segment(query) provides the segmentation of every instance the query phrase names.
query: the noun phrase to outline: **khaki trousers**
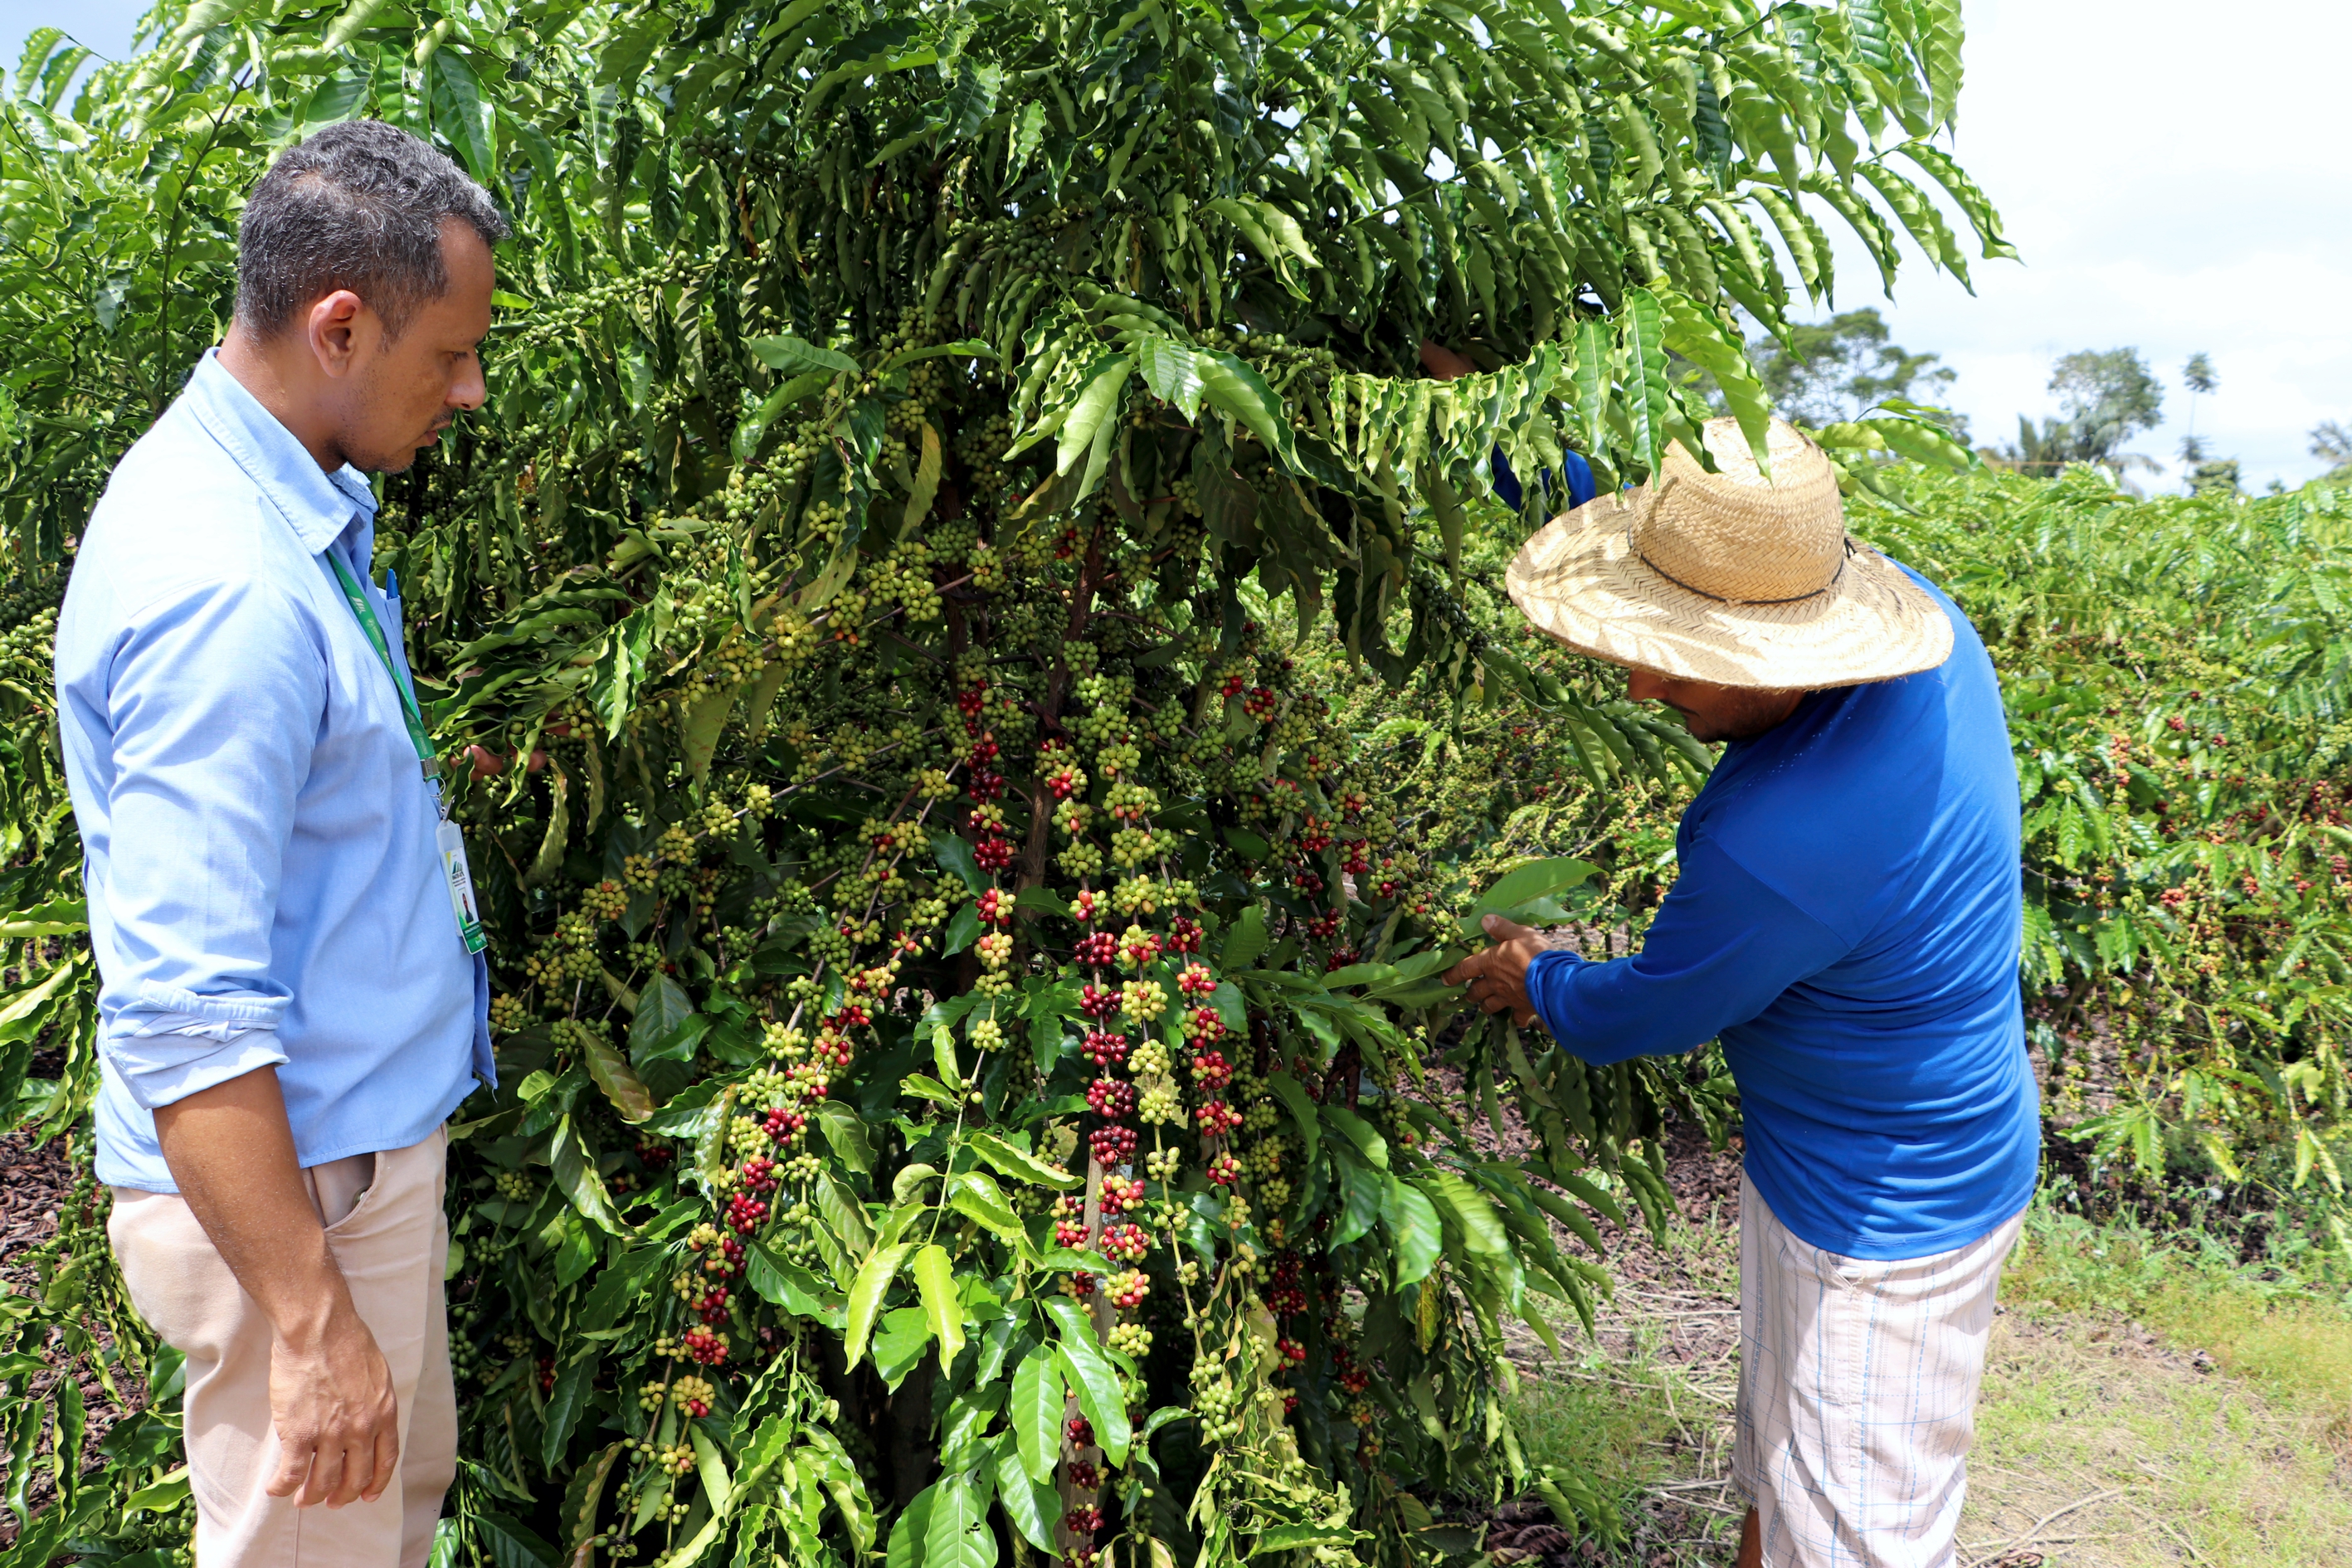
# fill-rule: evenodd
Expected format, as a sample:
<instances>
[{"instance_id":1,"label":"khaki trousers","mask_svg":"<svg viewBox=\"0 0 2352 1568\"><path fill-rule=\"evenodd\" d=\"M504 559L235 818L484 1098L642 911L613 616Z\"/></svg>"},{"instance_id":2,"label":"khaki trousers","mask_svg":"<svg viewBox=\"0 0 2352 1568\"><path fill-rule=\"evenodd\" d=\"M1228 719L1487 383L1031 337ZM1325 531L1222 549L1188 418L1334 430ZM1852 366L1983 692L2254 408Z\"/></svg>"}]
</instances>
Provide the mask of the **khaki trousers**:
<instances>
[{"instance_id":1,"label":"khaki trousers","mask_svg":"<svg viewBox=\"0 0 2352 1568\"><path fill-rule=\"evenodd\" d=\"M439 1131L409 1148L354 1156L306 1169L305 1177L355 1305L386 1359L400 1410L399 1476L375 1502L302 1509L264 1491L278 1458L269 1399L271 1330L179 1196L116 1188L109 1236L133 1304L159 1337L185 1355L184 1434L197 1516L194 1549L198 1568L422 1568L428 1559L445 1491L454 1477L457 1423L442 1283L448 1240L442 1204L447 1140Z\"/></svg>"}]
</instances>

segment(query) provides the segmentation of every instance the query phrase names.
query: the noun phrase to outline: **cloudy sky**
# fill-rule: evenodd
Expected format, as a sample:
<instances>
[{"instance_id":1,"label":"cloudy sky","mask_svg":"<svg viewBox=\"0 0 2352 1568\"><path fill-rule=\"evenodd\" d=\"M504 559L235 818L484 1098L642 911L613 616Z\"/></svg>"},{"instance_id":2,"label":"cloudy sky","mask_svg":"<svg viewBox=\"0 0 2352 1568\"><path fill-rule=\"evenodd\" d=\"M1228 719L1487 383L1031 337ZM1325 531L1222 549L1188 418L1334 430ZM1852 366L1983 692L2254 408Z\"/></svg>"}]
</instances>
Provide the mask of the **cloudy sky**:
<instances>
[{"instance_id":1,"label":"cloudy sky","mask_svg":"<svg viewBox=\"0 0 2352 1568\"><path fill-rule=\"evenodd\" d=\"M2308 456L2306 431L2321 419L2352 420L2352 166L2345 153L2342 63L2352 55L2352 7L2325 0L2244 0L2225 8L2185 0L1969 0L1965 80L1954 152L1997 203L2023 262L1975 263L1976 296L1907 259L1893 306L1879 299L1867 258L1853 244L1840 253L1841 306L1878 305L1906 348L1938 352L1959 374L1947 399L1970 416L1979 441L2013 440L2016 415L2055 412L2046 387L2052 360L2071 349L2137 346L2166 382L2165 426L2133 441L2131 449L2171 459L2187 427L2189 399L2179 374L2189 353L2210 353L2221 386L2197 401L2196 431L2213 455L2240 458L2248 487L2307 479L2327 466Z\"/></svg>"},{"instance_id":2,"label":"cloudy sky","mask_svg":"<svg viewBox=\"0 0 2352 1568\"><path fill-rule=\"evenodd\" d=\"M1911 258L1891 305L1878 297L1869 262L1850 241L1840 255L1841 308L1877 304L1906 347L1939 353L1959 374L1948 399L1969 416L1979 440L2011 439L2017 416L2054 412L2046 386L2052 360L2071 349L2137 346L2167 382L2166 426L2136 440L2134 449L2169 461L2188 427L2189 400L2179 374L2189 353L2210 353L2221 385L2196 407L2196 430L2215 455L2239 458L2250 488L2308 478L2324 466L2307 454L2307 430L2321 419L2352 420L2352 169L2342 135L2342 63L2352 57L2352 8L2335 0L2244 0L2222 9L2206 0L1969 0L1967 75L1955 151L2000 207L2023 263L1979 262L1976 297ZM0 59L12 65L29 30L54 20L109 54L124 49L141 4L121 0L0 0Z\"/></svg>"}]
</instances>

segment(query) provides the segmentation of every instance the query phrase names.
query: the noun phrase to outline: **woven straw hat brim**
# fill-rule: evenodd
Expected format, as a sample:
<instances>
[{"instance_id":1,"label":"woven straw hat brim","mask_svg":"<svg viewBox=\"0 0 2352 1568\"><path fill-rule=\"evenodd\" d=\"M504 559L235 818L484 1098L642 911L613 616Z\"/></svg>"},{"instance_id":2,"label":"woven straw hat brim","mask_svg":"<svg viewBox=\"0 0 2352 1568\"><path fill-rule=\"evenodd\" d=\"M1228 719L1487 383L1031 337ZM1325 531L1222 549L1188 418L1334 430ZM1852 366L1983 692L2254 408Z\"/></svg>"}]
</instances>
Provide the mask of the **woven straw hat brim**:
<instances>
[{"instance_id":1,"label":"woven straw hat brim","mask_svg":"<svg viewBox=\"0 0 2352 1568\"><path fill-rule=\"evenodd\" d=\"M1792 604L1763 605L1724 603L1678 585L1642 560L1631 542L1632 524L1652 500L1648 487L1603 496L1552 521L1525 543L1506 574L1509 595L1538 628L1573 649L1612 663L1729 687L1820 690L1884 680L1939 667L1952 652L1954 630L1941 606L1887 558L1857 542L1829 591Z\"/></svg>"}]
</instances>

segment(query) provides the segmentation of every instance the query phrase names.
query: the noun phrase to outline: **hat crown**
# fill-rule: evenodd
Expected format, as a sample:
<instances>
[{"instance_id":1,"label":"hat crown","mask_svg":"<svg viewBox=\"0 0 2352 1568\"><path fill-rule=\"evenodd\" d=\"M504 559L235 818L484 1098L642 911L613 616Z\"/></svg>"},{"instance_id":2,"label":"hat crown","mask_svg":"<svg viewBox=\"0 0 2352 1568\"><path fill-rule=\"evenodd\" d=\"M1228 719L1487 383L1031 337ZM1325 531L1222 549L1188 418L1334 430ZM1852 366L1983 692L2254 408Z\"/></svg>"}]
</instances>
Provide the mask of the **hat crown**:
<instances>
[{"instance_id":1,"label":"hat crown","mask_svg":"<svg viewBox=\"0 0 2352 1568\"><path fill-rule=\"evenodd\" d=\"M1718 470L1711 473L1678 442L1670 445L1653 484L1654 504L1638 510L1632 524L1631 543L1645 563L1680 586L1733 605L1798 602L1832 586L1844 562L1846 538L1835 471L1819 447L1795 427L1777 417L1770 422L1767 445L1772 470L1769 479L1760 469L1735 418L1710 419L1704 429L1705 444Z\"/></svg>"}]
</instances>

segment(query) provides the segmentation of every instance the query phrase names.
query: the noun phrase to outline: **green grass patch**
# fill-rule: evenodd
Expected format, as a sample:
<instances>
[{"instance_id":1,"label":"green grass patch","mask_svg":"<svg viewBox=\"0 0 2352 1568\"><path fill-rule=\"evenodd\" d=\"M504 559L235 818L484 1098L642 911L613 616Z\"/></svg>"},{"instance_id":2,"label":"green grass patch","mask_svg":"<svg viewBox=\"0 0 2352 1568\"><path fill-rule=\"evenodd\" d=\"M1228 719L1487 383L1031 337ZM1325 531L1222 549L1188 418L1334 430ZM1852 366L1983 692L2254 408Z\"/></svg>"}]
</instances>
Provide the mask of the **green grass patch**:
<instances>
[{"instance_id":1,"label":"green grass patch","mask_svg":"<svg viewBox=\"0 0 2352 1568\"><path fill-rule=\"evenodd\" d=\"M1523 1376L1517 1407L1522 1442L1531 1465L1556 1466L1590 1478L1612 1501L1637 1496L1643 1488L1667 1476L1666 1444L1679 1426L1669 1405L1664 1381L1654 1365L1604 1360L1595 1353L1558 1370Z\"/></svg>"},{"instance_id":2,"label":"green grass patch","mask_svg":"<svg viewBox=\"0 0 2352 1568\"><path fill-rule=\"evenodd\" d=\"M2065 1568L2339 1568L2352 1553L2352 1313L2338 1285L2296 1268L2290 1243L2260 1265L2242 1264L2235 1241L2203 1223L2159 1231L2129 1218L2095 1222L2067 1210L2063 1190L2037 1203L2004 1277L1981 1395L1958 1562L1970 1563L2035 1552ZM1736 1510L1736 1496L1703 1484L1724 1474L1733 1431L1727 1398L1737 1363L1718 1347L1691 1365L1693 1316L1709 1298L1726 1308L1738 1302L1736 1233L1730 1226L1678 1224L1667 1238L1680 1289L1665 1296L1624 1294L1604 1316L1604 1345L1562 1323L1567 1356L1530 1363L1514 1398L1529 1459L1581 1475L1632 1528L1663 1498ZM1727 1515L1642 1534L1601 1552L1601 1564L1727 1563L1737 1519Z\"/></svg>"},{"instance_id":3,"label":"green grass patch","mask_svg":"<svg viewBox=\"0 0 2352 1568\"><path fill-rule=\"evenodd\" d=\"M2340 1432L2352 1432L2352 1309L2333 1288L2313 1282L2277 1263L2242 1264L2233 1247L2202 1227L2159 1233L2129 1217L2096 1224L2043 1199L2037 1199L2021 1244L2004 1275L2000 1297L2011 1309L2031 1312L2116 1313L2138 1322L2177 1350L2206 1352L2226 1373L2254 1384L2269 1398L2287 1401L2323 1416Z\"/></svg>"}]
</instances>

